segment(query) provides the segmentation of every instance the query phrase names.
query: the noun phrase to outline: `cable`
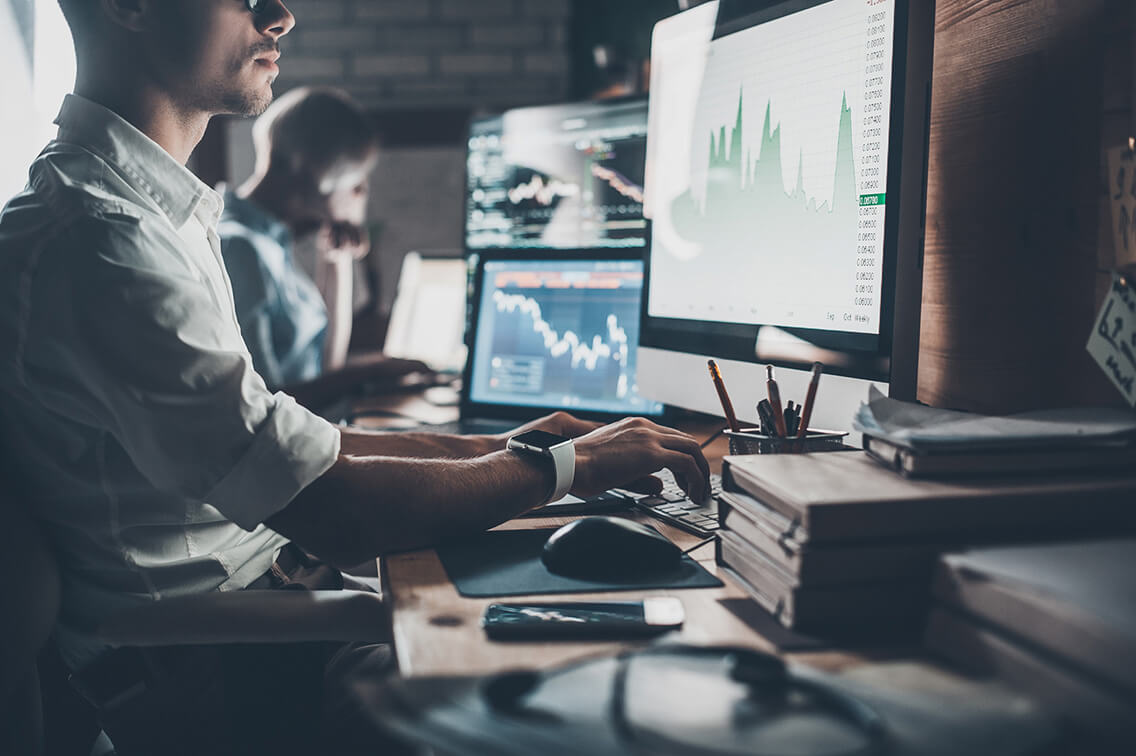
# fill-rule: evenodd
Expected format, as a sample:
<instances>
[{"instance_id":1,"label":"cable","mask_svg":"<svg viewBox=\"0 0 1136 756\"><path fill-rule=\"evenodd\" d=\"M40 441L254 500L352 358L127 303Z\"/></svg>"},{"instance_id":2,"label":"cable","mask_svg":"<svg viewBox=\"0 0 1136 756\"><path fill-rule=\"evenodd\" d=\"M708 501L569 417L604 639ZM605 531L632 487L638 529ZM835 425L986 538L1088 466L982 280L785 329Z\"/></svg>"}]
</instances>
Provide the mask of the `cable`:
<instances>
[{"instance_id":1,"label":"cable","mask_svg":"<svg viewBox=\"0 0 1136 756\"><path fill-rule=\"evenodd\" d=\"M699 449L705 449L706 448L721 436L730 427L727 425L719 429L703 441L700 444Z\"/></svg>"}]
</instances>

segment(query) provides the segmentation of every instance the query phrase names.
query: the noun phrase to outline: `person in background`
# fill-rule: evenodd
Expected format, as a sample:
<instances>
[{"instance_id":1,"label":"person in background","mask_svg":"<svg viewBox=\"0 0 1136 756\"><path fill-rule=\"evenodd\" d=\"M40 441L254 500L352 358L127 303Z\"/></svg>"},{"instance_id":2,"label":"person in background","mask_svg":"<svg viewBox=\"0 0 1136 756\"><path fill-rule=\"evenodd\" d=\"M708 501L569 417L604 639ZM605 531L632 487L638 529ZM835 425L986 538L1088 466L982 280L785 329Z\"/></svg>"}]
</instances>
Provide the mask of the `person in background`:
<instances>
[{"instance_id":1,"label":"person in background","mask_svg":"<svg viewBox=\"0 0 1136 756\"><path fill-rule=\"evenodd\" d=\"M284 94L253 124L256 164L253 176L235 191L224 191L225 209L218 228L225 265L231 281L238 320L255 368L270 388L286 391L307 407L319 408L366 384L390 383L405 374L428 369L421 362L391 359L377 353L348 359L353 313L354 265L371 250L365 223L369 176L379 158L375 132L365 113L347 95L336 90L301 88Z\"/></svg>"}]
</instances>

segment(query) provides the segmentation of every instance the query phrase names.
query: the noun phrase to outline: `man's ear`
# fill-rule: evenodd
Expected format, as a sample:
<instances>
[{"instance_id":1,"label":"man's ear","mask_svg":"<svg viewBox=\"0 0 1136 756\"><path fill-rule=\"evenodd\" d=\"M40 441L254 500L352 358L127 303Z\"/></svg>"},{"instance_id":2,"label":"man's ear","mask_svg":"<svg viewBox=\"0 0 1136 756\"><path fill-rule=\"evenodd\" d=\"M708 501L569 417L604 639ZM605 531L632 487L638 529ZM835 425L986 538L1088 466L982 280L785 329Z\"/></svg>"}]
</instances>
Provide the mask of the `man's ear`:
<instances>
[{"instance_id":1,"label":"man's ear","mask_svg":"<svg viewBox=\"0 0 1136 756\"><path fill-rule=\"evenodd\" d=\"M114 23L131 31L145 31L148 25L153 5L151 0L101 0L104 12Z\"/></svg>"}]
</instances>

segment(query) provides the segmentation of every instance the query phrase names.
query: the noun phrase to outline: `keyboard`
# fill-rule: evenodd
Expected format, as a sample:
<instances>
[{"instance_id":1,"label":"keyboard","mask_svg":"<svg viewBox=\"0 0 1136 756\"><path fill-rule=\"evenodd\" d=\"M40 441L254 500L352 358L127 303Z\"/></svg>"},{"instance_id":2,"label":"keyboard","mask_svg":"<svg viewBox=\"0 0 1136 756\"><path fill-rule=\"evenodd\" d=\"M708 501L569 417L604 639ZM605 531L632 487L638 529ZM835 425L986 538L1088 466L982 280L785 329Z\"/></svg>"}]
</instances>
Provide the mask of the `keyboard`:
<instances>
[{"instance_id":1,"label":"keyboard","mask_svg":"<svg viewBox=\"0 0 1136 756\"><path fill-rule=\"evenodd\" d=\"M705 538L712 536L718 531L717 495L721 493L721 475L711 475L711 496L706 504L696 503L686 496L668 469L655 474L662 479L664 484L663 490L659 494L649 495L622 490L620 492L634 500L636 507L665 522L686 531Z\"/></svg>"}]
</instances>

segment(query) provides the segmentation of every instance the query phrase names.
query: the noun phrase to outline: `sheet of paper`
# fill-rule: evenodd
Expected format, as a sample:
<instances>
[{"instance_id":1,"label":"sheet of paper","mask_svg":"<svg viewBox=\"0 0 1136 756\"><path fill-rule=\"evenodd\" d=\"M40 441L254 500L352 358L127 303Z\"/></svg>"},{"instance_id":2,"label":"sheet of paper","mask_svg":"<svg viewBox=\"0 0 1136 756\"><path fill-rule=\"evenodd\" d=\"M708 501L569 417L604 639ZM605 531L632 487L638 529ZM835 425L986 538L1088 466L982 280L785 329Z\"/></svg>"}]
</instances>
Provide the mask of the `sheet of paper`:
<instances>
[{"instance_id":1,"label":"sheet of paper","mask_svg":"<svg viewBox=\"0 0 1136 756\"><path fill-rule=\"evenodd\" d=\"M1136 263L1136 153L1126 145L1108 150L1109 197L1111 205L1112 235L1114 242L1114 268Z\"/></svg>"},{"instance_id":2,"label":"sheet of paper","mask_svg":"<svg viewBox=\"0 0 1136 756\"><path fill-rule=\"evenodd\" d=\"M1111 285L1087 344L1087 350L1112 382L1132 406L1136 406L1136 287L1136 281L1129 281L1127 286L1118 274L1114 274Z\"/></svg>"}]
</instances>

